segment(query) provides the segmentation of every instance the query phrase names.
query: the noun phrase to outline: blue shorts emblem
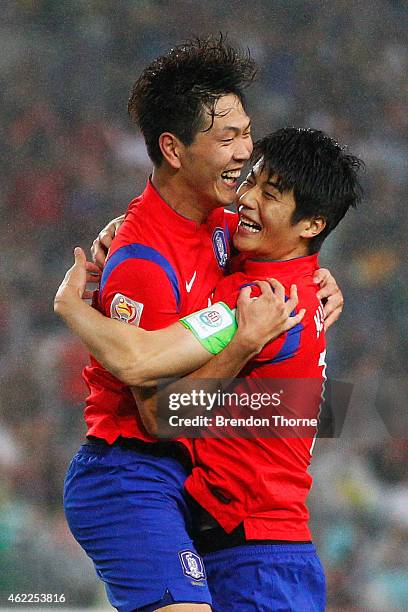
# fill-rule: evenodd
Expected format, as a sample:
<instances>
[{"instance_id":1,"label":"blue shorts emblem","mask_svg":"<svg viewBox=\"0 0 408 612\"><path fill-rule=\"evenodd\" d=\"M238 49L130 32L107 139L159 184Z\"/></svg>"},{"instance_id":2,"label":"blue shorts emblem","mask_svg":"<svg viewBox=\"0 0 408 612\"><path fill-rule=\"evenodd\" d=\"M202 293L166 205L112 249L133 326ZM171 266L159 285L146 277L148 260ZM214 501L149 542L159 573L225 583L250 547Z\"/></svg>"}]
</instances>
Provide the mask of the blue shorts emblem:
<instances>
[{"instance_id":1,"label":"blue shorts emblem","mask_svg":"<svg viewBox=\"0 0 408 612\"><path fill-rule=\"evenodd\" d=\"M192 578L195 580L205 580L206 576L204 566L201 557L197 554L189 550L184 550L186 551L179 552L179 556L183 571L184 575Z\"/></svg>"}]
</instances>

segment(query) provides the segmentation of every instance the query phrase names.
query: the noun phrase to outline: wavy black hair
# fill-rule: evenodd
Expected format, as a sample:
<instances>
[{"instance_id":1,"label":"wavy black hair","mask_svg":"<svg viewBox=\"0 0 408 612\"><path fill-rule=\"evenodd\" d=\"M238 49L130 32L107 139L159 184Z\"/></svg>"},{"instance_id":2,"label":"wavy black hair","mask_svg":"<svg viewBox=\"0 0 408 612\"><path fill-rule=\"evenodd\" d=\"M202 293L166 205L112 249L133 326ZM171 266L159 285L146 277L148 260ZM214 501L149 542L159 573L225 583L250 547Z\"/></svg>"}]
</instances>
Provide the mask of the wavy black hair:
<instances>
[{"instance_id":1,"label":"wavy black hair","mask_svg":"<svg viewBox=\"0 0 408 612\"><path fill-rule=\"evenodd\" d=\"M290 127L281 129L261 139L254 144L252 163L260 162L262 171L266 169L270 178L274 175L279 190L283 193L293 190L296 207L292 219L293 225L305 218L324 217L326 225L322 232L309 241L309 252L313 253L319 250L324 240L342 219L350 207L356 207L362 197L362 190L358 174L364 167L364 162L356 156L350 154L333 139L321 131L317 130Z\"/></svg>"},{"instance_id":2,"label":"wavy black hair","mask_svg":"<svg viewBox=\"0 0 408 612\"><path fill-rule=\"evenodd\" d=\"M172 49L166 54L155 59L142 73L133 86L128 104L128 112L143 134L149 155L153 163L158 167L163 159L159 144L159 136L164 132L172 132L187 146L192 144L197 133L205 128L208 113L214 121L216 101L223 95L234 93L244 105L244 91L254 79L256 72L255 64L250 56L249 50L244 52L233 48L221 34L218 38L211 37L194 39Z\"/></svg>"}]
</instances>

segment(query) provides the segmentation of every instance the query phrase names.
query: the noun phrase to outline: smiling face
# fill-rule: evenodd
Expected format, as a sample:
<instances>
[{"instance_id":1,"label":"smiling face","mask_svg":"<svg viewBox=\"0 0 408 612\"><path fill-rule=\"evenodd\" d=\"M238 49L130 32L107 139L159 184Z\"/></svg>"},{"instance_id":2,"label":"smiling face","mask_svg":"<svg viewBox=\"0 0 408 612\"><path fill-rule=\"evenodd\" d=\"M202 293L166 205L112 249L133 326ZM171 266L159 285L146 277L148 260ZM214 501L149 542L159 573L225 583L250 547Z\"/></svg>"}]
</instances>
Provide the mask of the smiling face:
<instances>
[{"instance_id":1,"label":"smiling face","mask_svg":"<svg viewBox=\"0 0 408 612\"><path fill-rule=\"evenodd\" d=\"M237 182L245 163L251 156L253 145L250 130L250 120L237 96L230 94L220 97L215 106L215 116L213 120L209 114L207 123L202 131L198 132L192 144L187 146L182 146L180 154L181 166L179 173L179 180L183 181L185 185L200 201L200 205L211 211L214 207L230 205L234 200Z\"/></svg>"},{"instance_id":2,"label":"smiling face","mask_svg":"<svg viewBox=\"0 0 408 612\"><path fill-rule=\"evenodd\" d=\"M294 224L292 220L296 207L293 191L281 192L278 187L278 177L274 175L270 176L268 172L262 168L262 159L254 167L238 190L237 197L240 221L233 239L234 245L239 251L248 254L252 259L263 260L285 260L308 255L308 241L324 229L324 222L322 218L310 219L304 219Z\"/></svg>"}]
</instances>

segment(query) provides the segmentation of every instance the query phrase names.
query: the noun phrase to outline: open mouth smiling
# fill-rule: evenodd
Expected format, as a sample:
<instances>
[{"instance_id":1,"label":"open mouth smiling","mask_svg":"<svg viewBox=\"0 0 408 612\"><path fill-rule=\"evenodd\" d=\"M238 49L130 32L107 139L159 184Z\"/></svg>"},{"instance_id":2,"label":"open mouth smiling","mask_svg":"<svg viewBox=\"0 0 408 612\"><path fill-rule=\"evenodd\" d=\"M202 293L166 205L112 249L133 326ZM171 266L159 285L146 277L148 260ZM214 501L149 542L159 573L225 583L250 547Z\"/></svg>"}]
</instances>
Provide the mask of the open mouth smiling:
<instances>
[{"instance_id":1,"label":"open mouth smiling","mask_svg":"<svg viewBox=\"0 0 408 612\"><path fill-rule=\"evenodd\" d=\"M241 170L237 170L231 170L222 172L221 177L225 183L226 183L230 186L235 186L241 174Z\"/></svg>"},{"instance_id":2,"label":"open mouth smiling","mask_svg":"<svg viewBox=\"0 0 408 612\"><path fill-rule=\"evenodd\" d=\"M257 233L261 231L262 230L262 226L255 222L246 218L241 217L239 221L239 227L241 227L245 230L251 233Z\"/></svg>"}]
</instances>

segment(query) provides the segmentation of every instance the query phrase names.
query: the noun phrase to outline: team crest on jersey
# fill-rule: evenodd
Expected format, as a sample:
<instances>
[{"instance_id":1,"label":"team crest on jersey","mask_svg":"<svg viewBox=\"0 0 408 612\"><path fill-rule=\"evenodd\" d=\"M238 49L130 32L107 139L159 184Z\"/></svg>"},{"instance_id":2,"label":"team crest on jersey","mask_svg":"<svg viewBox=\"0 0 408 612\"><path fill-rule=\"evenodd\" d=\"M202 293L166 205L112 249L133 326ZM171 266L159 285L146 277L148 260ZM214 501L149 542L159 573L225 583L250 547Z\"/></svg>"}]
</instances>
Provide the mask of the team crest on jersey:
<instances>
[{"instance_id":1,"label":"team crest on jersey","mask_svg":"<svg viewBox=\"0 0 408 612\"><path fill-rule=\"evenodd\" d=\"M216 311L215 310L211 310L200 314L199 318L204 325L212 327L217 327L221 325L222 319L221 315Z\"/></svg>"},{"instance_id":2,"label":"team crest on jersey","mask_svg":"<svg viewBox=\"0 0 408 612\"><path fill-rule=\"evenodd\" d=\"M225 268L228 258L227 242L225 236L224 230L218 227L214 231L212 237L212 241L215 255L218 263L220 267Z\"/></svg>"},{"instance_id":3,"label":"team crest on jersey","mask_svg":"<svg viewBox=\"0 0 408 612\"><path fill-rule=\"evenodd\" d=\"M183 571L184 575L195 580L205 580L206 576L204 566L201 557L197 554L191 551L187 550L185 551L179 552L179 556Z\"/></svg>"},{"instance_id":4,"label":"team crest on jersey","mask_svg":"<svg viewBox=\"0 0 408 612\"><path fill-rule=\"evenodd\" d=\"M134 301L120 293L117 293L112 300L110 309L111 317L130 324L139 325L144 305L141 303Z\"/></svg>"}]
</instances>

